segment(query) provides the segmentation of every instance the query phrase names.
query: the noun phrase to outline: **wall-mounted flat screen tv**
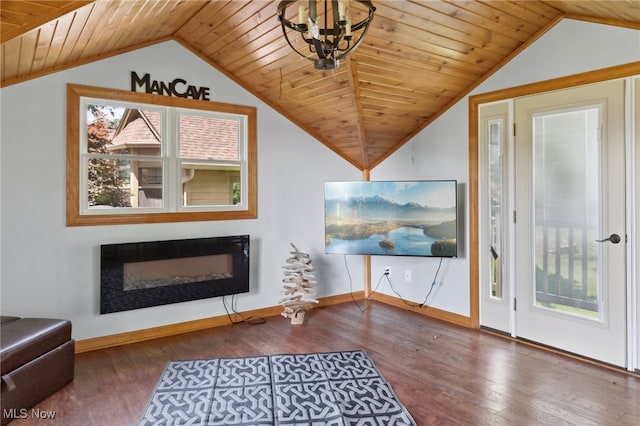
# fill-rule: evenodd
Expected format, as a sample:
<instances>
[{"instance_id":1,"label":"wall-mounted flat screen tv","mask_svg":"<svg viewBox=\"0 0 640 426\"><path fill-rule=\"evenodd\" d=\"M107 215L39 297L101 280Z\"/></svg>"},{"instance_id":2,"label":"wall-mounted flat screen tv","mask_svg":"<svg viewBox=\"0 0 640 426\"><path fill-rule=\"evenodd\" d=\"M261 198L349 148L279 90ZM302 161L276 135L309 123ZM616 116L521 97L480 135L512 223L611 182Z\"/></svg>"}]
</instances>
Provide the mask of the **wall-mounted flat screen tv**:
<instances>
[{"instance_id":1,"label":"wall-mounted flat screen tv","mask_svg":"<svg viewBox=\"0 0 640 426\"><path fill-rule=\"evenodd\" d=\"M325 251L329 254L385 255L436 257L457 257L457 180L422 180L420 181L377 181L325 182Z\"/></svg>"}]
</instances>

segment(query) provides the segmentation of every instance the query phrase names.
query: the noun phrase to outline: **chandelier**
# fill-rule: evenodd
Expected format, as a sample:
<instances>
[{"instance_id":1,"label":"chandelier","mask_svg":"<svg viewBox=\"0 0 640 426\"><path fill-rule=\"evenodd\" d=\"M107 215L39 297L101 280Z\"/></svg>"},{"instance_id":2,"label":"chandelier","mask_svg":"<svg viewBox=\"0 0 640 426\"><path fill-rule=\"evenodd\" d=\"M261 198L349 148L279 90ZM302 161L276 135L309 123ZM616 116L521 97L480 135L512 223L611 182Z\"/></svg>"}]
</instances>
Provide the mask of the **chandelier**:
<instances>
[{"instance_id":1,"label":"chandelier","mask_svg":"<svg viewBox=\"0 0 640 426\"><path fill-rule=\"evenodd\" d=\"M339 67L339 61L357 48L363 40L367 32L376 10L370 0L351 0L365 6L369 10L366 18L360 22L353 24L351 18L349 0L307 0L283 0L278 5L278 19L281 23L284 36L291 48L301 56L313 62L316 69L333 69ZM299 33L305 43L299 51L290 40L287 28ZM298 23L292 22L285 17L287 7L298 2Z\"/></svg>"}]
</instances>

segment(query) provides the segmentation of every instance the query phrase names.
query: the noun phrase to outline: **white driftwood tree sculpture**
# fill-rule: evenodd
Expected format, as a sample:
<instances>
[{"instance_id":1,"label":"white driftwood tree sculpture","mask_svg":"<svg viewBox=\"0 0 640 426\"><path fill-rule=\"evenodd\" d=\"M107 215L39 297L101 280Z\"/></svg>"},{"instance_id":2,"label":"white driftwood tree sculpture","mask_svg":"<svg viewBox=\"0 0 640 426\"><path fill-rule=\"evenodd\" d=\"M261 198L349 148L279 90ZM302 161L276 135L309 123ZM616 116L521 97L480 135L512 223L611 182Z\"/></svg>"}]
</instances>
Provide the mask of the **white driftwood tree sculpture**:
<instances>
[{"instance_id":1,"label":"white driftwood tree sculpture","mask_svg":"<svg viewBox=\"0 0 640 426\"><path fill-rule=\"evenodd\" d=\"M278 302L285 308L281 315L291 319L291 324L302 324L304 320L305 312L315 303L319 302L311 296L315 295L312 290L316 283L315 276L311 273L315 270L311 261L308 253L301 252L293 243L289 243L294 250L290 252L291 256L286 261L286 265L283 266L285 278L283 280L284 285L283 298Z\"/></svg>"}]
</instances>

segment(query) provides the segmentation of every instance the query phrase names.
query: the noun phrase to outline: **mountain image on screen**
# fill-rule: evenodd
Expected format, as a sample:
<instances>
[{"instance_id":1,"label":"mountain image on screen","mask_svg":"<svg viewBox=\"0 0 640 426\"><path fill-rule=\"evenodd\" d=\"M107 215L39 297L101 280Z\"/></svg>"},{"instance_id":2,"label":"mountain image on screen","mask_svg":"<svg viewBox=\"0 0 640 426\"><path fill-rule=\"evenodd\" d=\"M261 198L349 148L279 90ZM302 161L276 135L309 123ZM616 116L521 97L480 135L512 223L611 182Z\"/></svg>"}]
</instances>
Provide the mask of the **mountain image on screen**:
<instances>
[{"instance_id":1,"label":"mountain image on screen","mask_svg":"<svg viewBox=\"0 0 640 426\"><path fill-rule=\"evenodd\" d=\"M416 256L456 257L457 253L457 228L456 181L417 181L413 182L353 182L347 183L335 182L325 183L325 244L327 253L344 254L395 255ZM417 200L433 200L434 206ZM341 196L331 196L339 192ZM367 194L377 191L374 195Z\"/></svg>"}]
</instances>

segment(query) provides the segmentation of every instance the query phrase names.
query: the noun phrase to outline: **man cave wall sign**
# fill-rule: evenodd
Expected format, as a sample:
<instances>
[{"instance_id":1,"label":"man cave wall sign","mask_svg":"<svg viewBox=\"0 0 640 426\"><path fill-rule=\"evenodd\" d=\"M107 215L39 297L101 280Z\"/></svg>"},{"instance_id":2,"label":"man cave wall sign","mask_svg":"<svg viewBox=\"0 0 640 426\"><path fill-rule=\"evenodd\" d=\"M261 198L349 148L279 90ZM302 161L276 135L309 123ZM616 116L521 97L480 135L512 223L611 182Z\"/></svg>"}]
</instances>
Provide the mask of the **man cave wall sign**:
<instances>
[{"instance_id":1,"label":"man cave wall sign","mask_svg":"<svg viewBox=\"0 0 640 426\"><path fill-rule=\"evenodd\" d=\"M206 87L197 87L193 85L188 85L186 81L181 78L177 78L171 81L167 82L152 80L149 73L145 74L140 78L135 71L131 71L131 91L136 92L138 87L143 89L146 93L195 99L209 101L210 92L210 88Z\"/></svg>"}]
</instances>

